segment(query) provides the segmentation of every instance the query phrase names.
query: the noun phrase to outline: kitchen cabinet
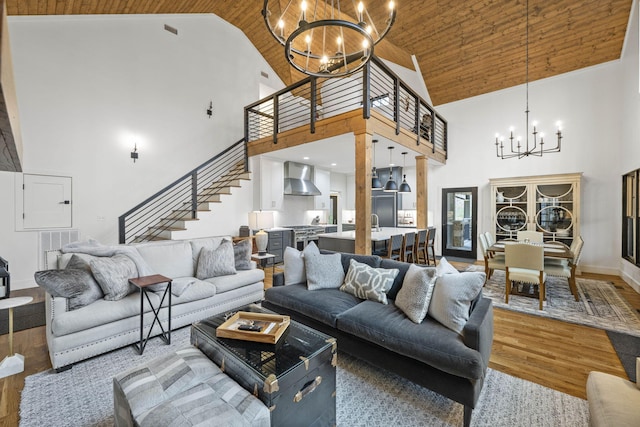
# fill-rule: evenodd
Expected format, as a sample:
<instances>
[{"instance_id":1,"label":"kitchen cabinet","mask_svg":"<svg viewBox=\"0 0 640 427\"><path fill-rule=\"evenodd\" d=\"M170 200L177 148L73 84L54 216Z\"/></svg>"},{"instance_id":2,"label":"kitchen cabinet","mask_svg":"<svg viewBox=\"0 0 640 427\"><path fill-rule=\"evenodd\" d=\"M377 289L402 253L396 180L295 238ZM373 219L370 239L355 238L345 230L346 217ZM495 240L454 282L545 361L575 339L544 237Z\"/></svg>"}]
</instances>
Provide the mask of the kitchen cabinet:
<instances>
[{"instance_id":1,"label":"kitchen cabinet","mask_svg":"<svg viewBox=\"0 0 640 427\"><path fill-rule=\"evenodd\" d=\"M347 178L346 186L345 209L350 210L355 210L356 208L355 204L356 194L355 175L348 175Z\"/></svg>"},{"instance_id":2,"label":"kitchen cabinet","mask_svg":"<svg viewBox=\"0 0 640 427\"><path fill-rule=\"evenodd\" d=\"M330 172L326 170L320 169L319 170L316 166L315 171L314 183L321 193L321 196L314 196L314 210L328 210L330 207Z\"/></svg>"},{"instance_id":3,"label":"kitchen cabinet","mask_svg":"<svg viewBox=\"0 0 640 427\"><path fill-rule=\"evenodd\" d=\"M580 236L580 197L581 173L550 175L510 178L491 179L492 217L493 231L497 239L516 238L517 231L524 230L538 231L543 233L544 241L557 241L570 245L574 237Z\"/></svg>"},{"instance_id":4,"label":"kitchen cabinet","mask_svg":"<svg viewBox=\"0 0 640 427\"><path fill-rule=\"evenodd\" d=\"M284 166L283 162L263 156L260 156L254 165L254 178L257 185L254 185L254 210L281 210L284 198Z\"/></svg>"},{"instance_id":5,"label":"kitchen cabinet","mask_svg":"<svg viewBox=\"0 0 640 427\"><path fill-rule=\"evenodd\" d=\"M293 246L293 231L289 229L284 229L282 230L267 230L268 238L267 253L273 254L276 258L272 258L272 263L277 264L283 262L284 251L287 246Z\"/></svg>"},{"instance_id":6,"label":"kitchen cabinet","mask_svg":"<svg viewBox=\"0 0 640 427\"><path fill-rule=\"evenodd\" d=\"M401 209L406 210L412 210L416 209L416 179L415 175L416 169L414 168L404 168L402 173L406 174L406 179L411 189L411 192L403 193L399 193L401 196ZM402 177L398 182L398 187L402 182Z\"/></svg>"}]
</instances>

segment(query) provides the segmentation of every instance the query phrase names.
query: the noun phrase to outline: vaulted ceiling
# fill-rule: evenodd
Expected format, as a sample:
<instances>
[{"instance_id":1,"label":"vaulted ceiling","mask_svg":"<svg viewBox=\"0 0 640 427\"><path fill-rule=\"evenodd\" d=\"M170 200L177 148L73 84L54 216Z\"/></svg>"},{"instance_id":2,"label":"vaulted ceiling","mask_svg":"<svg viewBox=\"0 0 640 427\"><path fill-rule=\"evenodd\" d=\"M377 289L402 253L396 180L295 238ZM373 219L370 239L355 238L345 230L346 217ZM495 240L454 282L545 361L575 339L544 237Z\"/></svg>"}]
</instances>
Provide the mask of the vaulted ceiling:
<instances>
[{"instance_id":1,"label":"vaulted ceiling","mask_svg":"<svg viewBox=\"0 0 640 427\"><path fill-rule=\"evenodd\" d=\"M525 82L525 56L526 0L397 0L397 20L386 39L375 48L376 55L412 69L411 54L415 56L435 106L521 84ZM632 0L529 0L529 77L531 81L617 59L621 56ZM284 57L283 48L269 35L261 16L263 0L113 0L6 0L9 15L118 14L214 13L242 30L265 58L283 81L288 84L299 80L302 76L290 67Z\"/></svg>"}]
</instances>

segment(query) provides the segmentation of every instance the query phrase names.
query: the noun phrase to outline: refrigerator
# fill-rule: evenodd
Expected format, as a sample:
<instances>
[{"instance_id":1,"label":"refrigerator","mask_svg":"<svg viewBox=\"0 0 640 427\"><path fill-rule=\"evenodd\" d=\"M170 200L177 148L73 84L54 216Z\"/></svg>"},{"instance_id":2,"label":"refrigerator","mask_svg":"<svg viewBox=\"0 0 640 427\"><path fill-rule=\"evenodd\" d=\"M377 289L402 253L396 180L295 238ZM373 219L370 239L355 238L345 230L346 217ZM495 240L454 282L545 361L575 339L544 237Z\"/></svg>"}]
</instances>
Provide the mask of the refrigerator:
<instances>
[{"instance_id":1,"label":"refrigerator","mask_svg":"<svg viewBox=\"0 0 640 427\"><path fill-rule=\"evenodd\" d=\"M385 192L381 190L372 190L372 213L378 215L380 227L396 227L397 221L398 199L398 193L392 192Z\"/></svg>"}]
</instances>

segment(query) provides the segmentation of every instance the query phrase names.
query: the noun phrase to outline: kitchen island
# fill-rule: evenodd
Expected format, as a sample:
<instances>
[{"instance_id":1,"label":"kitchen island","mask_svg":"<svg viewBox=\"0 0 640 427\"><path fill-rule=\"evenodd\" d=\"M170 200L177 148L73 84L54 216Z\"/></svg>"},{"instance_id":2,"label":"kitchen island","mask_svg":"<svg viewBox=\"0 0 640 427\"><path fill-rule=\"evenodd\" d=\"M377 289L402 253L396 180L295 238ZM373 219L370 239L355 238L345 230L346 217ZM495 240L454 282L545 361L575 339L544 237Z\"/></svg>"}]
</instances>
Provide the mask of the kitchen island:
<instances>
[{"instance_id":1,"label":"kitchen island","mask_svg":"<svg viewBox=\"0 0 640 427\"><path fill-rule=\"evenodd\" d=\"M355 230L348 231L318 234L318 245L320 249L350 253L355 253ZM417 232L418 228L396 227L381 227L379 231L371 231L372 250L381 249L393 235L410 233L411 232Z\"/></svg>"}]
</instances>

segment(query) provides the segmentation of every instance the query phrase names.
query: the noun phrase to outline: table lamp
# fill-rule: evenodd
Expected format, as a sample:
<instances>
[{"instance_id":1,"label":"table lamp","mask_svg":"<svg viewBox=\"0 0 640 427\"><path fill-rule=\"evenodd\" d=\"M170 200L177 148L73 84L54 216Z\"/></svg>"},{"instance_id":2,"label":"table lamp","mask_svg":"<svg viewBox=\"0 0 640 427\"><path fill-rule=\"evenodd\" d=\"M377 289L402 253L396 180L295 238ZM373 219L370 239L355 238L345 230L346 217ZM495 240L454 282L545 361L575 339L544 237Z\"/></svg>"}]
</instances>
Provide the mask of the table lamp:
<instances>
[{"instance_id":1,"label":"table lamp","mask_svg":"<svg viewBox=\"0 0 640 427\"><path fill-rule=\"evenodd\" d=\"M274 224L273 212L266 212L260 211L258 212L249 212L249 227L253 230L259 230L254 236L255 241L258 251L258 255L263 255L267 254L268 234L263 230L273 228Z\"/></svg>"}]
</instances>

